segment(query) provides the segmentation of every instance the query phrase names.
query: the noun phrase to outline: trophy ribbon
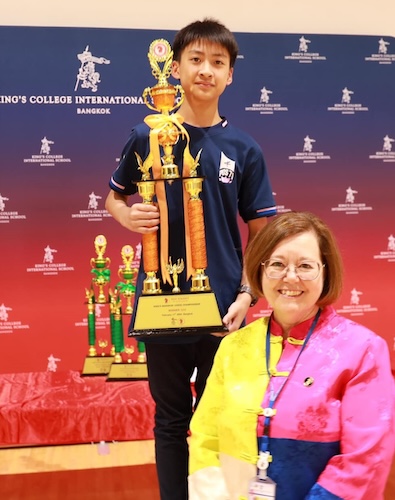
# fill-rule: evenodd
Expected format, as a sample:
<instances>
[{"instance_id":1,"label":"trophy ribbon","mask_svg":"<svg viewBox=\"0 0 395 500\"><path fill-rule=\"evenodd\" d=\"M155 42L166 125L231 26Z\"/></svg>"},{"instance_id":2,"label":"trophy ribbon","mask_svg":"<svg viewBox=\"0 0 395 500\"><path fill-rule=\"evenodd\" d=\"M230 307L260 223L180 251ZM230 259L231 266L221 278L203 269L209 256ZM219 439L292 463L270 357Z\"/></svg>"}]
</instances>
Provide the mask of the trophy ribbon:
<instances>
[{"instance_id":1,"label":"trophy ribbon","mask_svg":"<svg viewBox=\"0 0 395 500\"><path fill-rule=\"evenodd\" d=\"M144 122L152 129L150 135L150 149L153 155L153 163L152 167L153 177L156 180L161 178L161 162L158 136L163 129L170 123L175 125L180 131L183 138L186 137L187 143L183 155L183 177L189 177L191 173L191 168L195 163L189 149L189 134L182 125L183 119L181 115L175 113L171 115L159 114L146 116ZM156 183L156 194L158 202L161 220L161 234L160 238L161 244L160 258L161 266L162 281L172 284L171 278L166 266L169 258L168 251L168 216L165 187L164 183ZM191 254L189 218L187 203L187 195L184 190L184 216L186 255L186 281L193 273Z\"/></svg>"}]
</instances>

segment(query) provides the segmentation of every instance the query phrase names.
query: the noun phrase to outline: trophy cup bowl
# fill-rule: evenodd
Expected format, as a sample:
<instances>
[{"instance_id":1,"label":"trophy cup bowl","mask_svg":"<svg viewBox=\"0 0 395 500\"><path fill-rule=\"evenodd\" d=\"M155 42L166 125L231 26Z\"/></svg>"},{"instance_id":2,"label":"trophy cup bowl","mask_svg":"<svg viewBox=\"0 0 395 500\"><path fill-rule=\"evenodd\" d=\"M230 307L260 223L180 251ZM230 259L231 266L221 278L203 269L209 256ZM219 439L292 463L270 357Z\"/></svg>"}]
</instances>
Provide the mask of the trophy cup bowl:
<instances>
[{"instance_id":1,"label":"trophy cup bowl","mask_svg":"<svg viewBox=\"0 0 395 500\"><path fill-rule=\"evenodd\" d=\"M168 114L175 109L175 99L177 92L177 90L175 86L169 84L163 86L159 84L149 90L147 93L152 99L154 105L154 109L166 114Z\"/></svg>"},{"instance_id":2,"label":"trophy cup bowl","mask_svg":"<svg viewBox=\"0 0 395 500\"><path fill-rule=\"evenodd\" d=\"M92 258L90 262L91 262L91 266L98 269L102 269L106 267L108 263L108 258L98 257L96 258Z\"/></svg>"}]
</instances>

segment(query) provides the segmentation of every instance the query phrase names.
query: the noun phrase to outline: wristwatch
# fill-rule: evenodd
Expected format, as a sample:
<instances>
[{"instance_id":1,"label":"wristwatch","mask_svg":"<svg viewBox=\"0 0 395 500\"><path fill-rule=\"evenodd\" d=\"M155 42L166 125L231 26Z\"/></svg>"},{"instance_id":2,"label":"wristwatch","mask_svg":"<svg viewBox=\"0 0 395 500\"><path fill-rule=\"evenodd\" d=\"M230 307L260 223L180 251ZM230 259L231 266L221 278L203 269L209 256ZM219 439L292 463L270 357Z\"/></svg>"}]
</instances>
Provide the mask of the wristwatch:
<instances>
[{"instance_id":1,"label":"wristwatch","mask_svg":"<svg viewBox=\"0 0 395 500\"><path fill-rule=\"evenodd\" d=\"M238 293L248 293L251 297L251 302L250 307L254 306L258 301L258 297L255 296L252 292L251 288L247 285L245 284L243 284L237 289Z\"/></svg>"}]
</instances>

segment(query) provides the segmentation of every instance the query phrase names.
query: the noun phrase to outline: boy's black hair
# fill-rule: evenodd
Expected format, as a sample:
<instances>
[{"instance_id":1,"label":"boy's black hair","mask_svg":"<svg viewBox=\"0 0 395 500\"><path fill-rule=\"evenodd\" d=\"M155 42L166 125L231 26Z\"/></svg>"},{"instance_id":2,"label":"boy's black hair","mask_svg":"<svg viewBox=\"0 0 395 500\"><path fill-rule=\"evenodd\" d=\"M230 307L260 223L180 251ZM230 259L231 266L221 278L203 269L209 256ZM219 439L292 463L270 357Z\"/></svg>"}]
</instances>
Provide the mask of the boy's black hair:
<instances>
[{"instance_id":1,"label":"boy's black hair","mask_svg":"<svg viewBox=\"0 0 395 500\"><path fill-rule=\"evenodd\" d=\"M230 67L233 67L238 53L238 45L232 32L222 24L214 19L206 18L201 21L196 21L181 29L175 36L172 49L173 49L173 60L180 61L183 50L192 43L201 40L219 44L224 47L228 51L230 58Z\"/></svg>"}]
</instances>

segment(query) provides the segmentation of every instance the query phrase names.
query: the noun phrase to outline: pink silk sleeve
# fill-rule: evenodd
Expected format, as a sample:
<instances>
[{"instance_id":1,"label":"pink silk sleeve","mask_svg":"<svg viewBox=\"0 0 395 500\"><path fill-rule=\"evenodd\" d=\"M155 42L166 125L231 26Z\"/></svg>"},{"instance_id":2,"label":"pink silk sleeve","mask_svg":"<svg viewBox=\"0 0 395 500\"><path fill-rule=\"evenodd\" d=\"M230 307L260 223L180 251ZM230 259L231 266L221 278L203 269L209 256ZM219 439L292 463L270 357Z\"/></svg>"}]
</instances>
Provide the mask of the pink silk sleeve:
<instances>
[{"instance_id":1,"label":"pink silk sleeve","mask_svg":"<svg viewBox=\"0 0 395 500\"><path fill-rule=\"evenodd\" d=\"M346 386L342 400L341 419L341 455L333 456L318 480L319 485L336 495L347 500L378 500L383 498L383 493L394 453L395 447L395 398L394 381L391 371L388 350L386 343L380 336L369 339L365 354L361 360L359 367L355 370Z\"/></svg>"}]
</instances>

